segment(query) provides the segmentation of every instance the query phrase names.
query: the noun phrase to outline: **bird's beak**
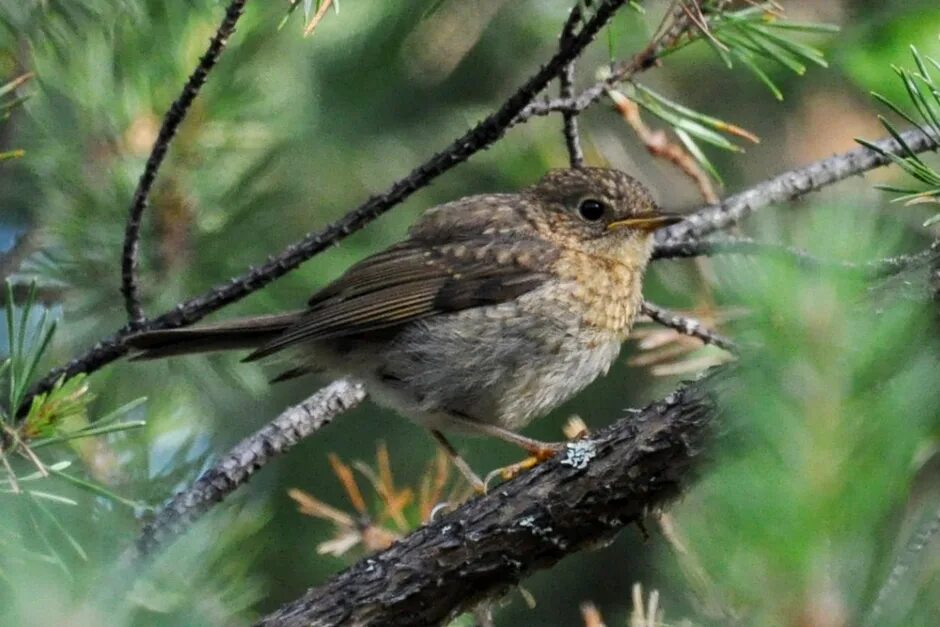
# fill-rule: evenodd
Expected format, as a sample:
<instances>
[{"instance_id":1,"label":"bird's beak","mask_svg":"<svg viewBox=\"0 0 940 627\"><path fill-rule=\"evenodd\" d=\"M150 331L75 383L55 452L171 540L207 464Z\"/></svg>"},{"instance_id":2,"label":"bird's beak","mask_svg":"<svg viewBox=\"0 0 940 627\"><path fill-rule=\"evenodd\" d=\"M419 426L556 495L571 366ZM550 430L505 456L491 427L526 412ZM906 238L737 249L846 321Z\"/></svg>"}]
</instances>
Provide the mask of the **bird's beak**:
<instances>
[{"instance_id":1,"label":"bird's beak","mask_svg":"<svg viewBox=\"0 0 940 627\"><path fill-rule=\"evenodd\" d=\"M630 228L646 232L651 232L663 227L678 223L684 219L682 215L671 213L656 212L636 216L626 219L613 222L606 227L608 231Z\"/></svg>"}]
</instances>

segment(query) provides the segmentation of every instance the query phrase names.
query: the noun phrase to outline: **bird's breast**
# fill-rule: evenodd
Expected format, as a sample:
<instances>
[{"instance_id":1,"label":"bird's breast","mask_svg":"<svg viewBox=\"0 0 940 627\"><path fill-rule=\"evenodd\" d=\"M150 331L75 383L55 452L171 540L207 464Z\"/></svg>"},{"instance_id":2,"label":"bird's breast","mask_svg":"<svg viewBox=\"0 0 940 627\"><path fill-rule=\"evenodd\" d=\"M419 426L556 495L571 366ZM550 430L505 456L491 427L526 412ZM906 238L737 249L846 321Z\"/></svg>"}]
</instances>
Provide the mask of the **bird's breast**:
<instances>
[{"instance_id":1,"label":"bird's breast","mask_svg":"<svg viewBox=\"0 0 940 627\"><path fill-rule=\"evenodd\" d=\"M571 314L577 316L583 325L616 334L623 338L628 334L642 302L642 284L643 268L632 268L615 260L576 251L565 251L554 264L553 273L557 278L556 299L558 304Z\"/></svg>"}]
</instances>

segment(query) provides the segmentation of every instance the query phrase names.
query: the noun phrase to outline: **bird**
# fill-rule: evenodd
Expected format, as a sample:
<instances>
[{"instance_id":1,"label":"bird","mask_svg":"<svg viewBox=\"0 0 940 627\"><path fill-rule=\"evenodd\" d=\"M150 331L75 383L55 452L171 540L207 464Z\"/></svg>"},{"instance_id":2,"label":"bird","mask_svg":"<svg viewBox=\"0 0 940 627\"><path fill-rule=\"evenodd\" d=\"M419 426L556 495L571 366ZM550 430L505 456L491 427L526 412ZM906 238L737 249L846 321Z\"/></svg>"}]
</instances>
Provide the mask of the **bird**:
<instances>
[{"instance_id":1,"label":"bird","mask_svg":"<svg viewBox=\"0 0 940 627\"><path fill-rule=\"evenodd\" d=\"M584 389L612 366L641 308L643 277L652 253L654 230L681 221L681 216L661 210L646 187L630 175L612 168L583 167L549 170L539 181L514 193L492 193L469 196L426 209L403 240L352 265L343 275L314 294L303 309L194 327L141 332L126 339L136 361L218 350L251 350L245 362L278 356L291 367L273 380L278 381L313 373L353 377L363 382L370 398L427 428L475 488L481 484L444 435L448 433L492 436L523 448L536 462L552 456L563 445L530 439L518 431Z\"/></svg>"}]
</instances>

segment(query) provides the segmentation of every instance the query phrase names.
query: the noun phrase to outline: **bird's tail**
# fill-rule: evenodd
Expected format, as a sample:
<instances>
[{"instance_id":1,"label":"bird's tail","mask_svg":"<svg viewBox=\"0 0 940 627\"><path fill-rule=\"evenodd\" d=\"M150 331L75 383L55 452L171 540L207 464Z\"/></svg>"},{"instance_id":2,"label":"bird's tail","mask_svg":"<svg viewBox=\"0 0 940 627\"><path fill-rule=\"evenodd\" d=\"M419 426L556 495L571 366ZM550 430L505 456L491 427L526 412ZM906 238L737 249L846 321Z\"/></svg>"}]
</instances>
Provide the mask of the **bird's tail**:
<instances>
[{"instance_id":1,"label":"bird's tail","mask_svg":"<svg viewBox=\"0 0 940 627\"><path fill-rule=\"evenodd\" d=\"M181 355L226 350L255 349L272 340L297 321L302 312L289 313L245 318L200 327L150 331L145 331L128 337L124 342L136 352L132 355L131 360L146 360Z\"/></svg>"}]
</instances>

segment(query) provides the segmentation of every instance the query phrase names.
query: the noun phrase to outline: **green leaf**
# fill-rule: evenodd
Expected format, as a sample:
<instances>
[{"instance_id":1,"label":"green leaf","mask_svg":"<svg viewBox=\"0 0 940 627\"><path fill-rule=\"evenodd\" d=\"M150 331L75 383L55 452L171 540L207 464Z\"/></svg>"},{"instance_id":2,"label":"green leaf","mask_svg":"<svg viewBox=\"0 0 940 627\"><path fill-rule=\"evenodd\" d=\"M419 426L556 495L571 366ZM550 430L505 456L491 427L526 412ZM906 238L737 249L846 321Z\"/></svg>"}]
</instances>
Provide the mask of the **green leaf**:
<instances>
[{"instance_id":1,"label":"green leaf","mask_svg":"<svg viewBox=\"0 0 940 627\"><path fill-rule=\"evenodd\" d=\"M55 557L55 562L70 580L74 579L72 573L44 530L44 526L35 517L34 509L39 509L36 505L36 500L30 499L26 501L29 505L25 508L32 523L32 531L39 537L51 556Z\"/></svg>"},{"instance_id":2,"label":"green leaf","mask_svg":"<svg viewBox=\"0 0 940 627\"><path fill-rule=\"evenodd\" d=\"M781 36L765 26L755 24L754 29L762 34L783 48L788 50L802 58L813 62L822 67L829 67L822 52L817 49L812 47Z\"/></svg>"},{"instance_id":3,"label":"green leaf","mask_svg":"<svg viewBox=\"0 0 940 627\"><path fill-rule=\"evenodd\" d=\"M7 151L0 152L0 161L12 159L21 158L25 155L25 150L21 149L16 149Z\"/></svg>"},{"instance_id":4,"label":"green leaf","mask_svg":"<svg viewBox=\"0 0 940 627\"><path fill-rule=\"evenodd\" d=\"M919 86L915 81L910 73L900 68L895 68L902 81L911 101L922 117L924 121L924 123L932 127L934 131L940 133L940 115L934 111L931 105L921 91Z\"/></svg>"},{"instance_id":5,"label":"green leaf","mask_svg":"<svg viewBox=\"0 0 940 627\"><path fill-rule=\"evenodd\" d=\"M33 497L33 502L39 510L66 541L83 561L88 561L88 556L82 546L58 519L40 500L41 497L55 502L78 505L70 499L47 493L41 492L30 491L26 493Z\"/></svg>"},{"instance_id":6,"label":"green leaf","mask_svg":"<svg viewBox=\"0 0 940 627\"><path fill-rule=\"evenodd\" d=\"M129 402L110 412L104 416L94 421L94 426L103 426L114 422L143 404L147 401L147 397L140 397Z\"/></svg>"},{"instance_id":7,"label":"green leaf","mask_svg":"<svg viewBox=\"0 0 940 627\"><path fill-rule=\"evenodd\" d=\"M48 445L73 441L79 439L98 436L140 428L146 426L146 421L140 420L100 426L96 424L74 432L60 435L32 442L30 445L32 449L37 449Z\"/></svg>"},{"instance_id":8,"label":"green leaf","mask_svg":"<svg viewBox=\"0 0 940 627\"><path fill-rule=\"evenodd\" d=\"M714 166L691 136L681 129L675 129L675 133L688 151L713 179L723 186L724 183L718 171Z\"/></svg>"},{"instance_id":9,"label":"green leaf","mask_svg":"<svg viewBox=\"0 0 940 627\"><path fill-rule=\"evenodd\" d=\"M77 418L81 421L85 420L88 405L95 396L88 391L85 374L78 374L69 379L60 378L49 392L35 397L28 413L22 424L21 430L23 437L29 440L52 437L63 424Z\"/></svg>"},{"instance_id":10,"label":"green leaf","mask_svg":"<svg viewBox=\"0 0 940 627\"><path fill-rule=\"evenodd\" d=\"M651 113L664 121L677 131L682 130L699 139L720 148L734 152L741 152L741 148L737 146L721 135L696 122L680 116L654 101L638 99L638 104Z\"/></svg>"},{"instance_id":11,"label":"green leaf","mask_svg":"<svg viewBox=\"0 0 940 627\"><path fill-rule=\"evenodd\" d=\"M932 79L924 61L916 47L912 45L910 49L915 62L920 72L921 76L927 83L932 84Z\"/></svg>"},{"instance_id":12,"label":"green leaf","mask_svg":"<svg viewBox=\"0 0 940 627\"><path fill-rule=\"evenodd\" d=\"M871 94L875 99L889 107L890 109L916 127L920 126L920 123L917 121L903 109L895 104L886 97L877 92L871 92Z\"/></svg>"},{"instance_id":13,"label":"green leaf","mask_svg":"<svg viewBox=\"0 0 940 627\"><path fill-rule=\"evenodd\" d=\"M909 49L917 69L916 73L902 67L891 66L902 84L910 102L916 110L920 120L905 110L902 106L879 93L873 92L873 97L927 135L940 136L940 92L936 89L930 66L940 70L940 63L929 57L922 56L914 45ZM903 139L897 129L883 116L878 117L884 127L901 147L903 155L899 156L885 151L870 142L858 139L859 143L887 157L907 174L926 185L926 189L919 190L892 186L875 186L879 189L900 195L891 200L908 205L937 202L940 197L940 173L917 155ZM940 218L936 215L925 222L925 226L935 224Z\"/></svg>"},{"instance_id":14,"label":"green leaf","mask_svg":"<svg viewBox=\"0 0 940 627\"><path fill-rule=\"evenodd\" d=\"M39 499L43 499L60 504L72 506L77 506L78 502L72 499L59 495L47 492L34 490L26 490L23 492Z\"/></svg>"},{"instance_id":15,"label":"green leaf","mask_svg":"<svg viewBox=\"0 0 940 627\"><path fill-rule=\"evenodd\" d=\"M8 353L10 361L8 376L8 406L10 415L15 417L16 411L16 407L12 405L12 401L16 396L15 392L17 381L17 356L15 350L16 345L15 322L14 297L12 285L9 281L5 281L6 301L5 310L7 326L8 342Z\"/></svg>"},{"instance_id":16,"label":"green leaf","mask_svg":"<svg viewBox=\"0 0 940 627\"><path fill-rule=\"evenodd\" d=\"M764 37L755 36L755 33L742 30L741 35L745 40L751 44L749 47L753 52L761 53L766 57L786 67L798 75L803 75L806 71L806 66L799 61L799 57L788 50L780 46ZM741 39L730 38L741 46L742 44Z\"/></svg>"},{"instance_id":17,"label":"green leaf","mask_svg":"<svg viewBox=\"0 0 940 627\"><path fill-rule=\"evenodd\" d=\"M633 83L637 90L645 96L657 102L680 117L690 120L719 131L747 139L755 143L759 141L755 135L737 126L689 108L670 100L664 96L638 83ZM732 150L741 150L735 146Z\"/></svg>"},{"instance_id":18,"label":"green leaf","mask_svg":"<svg viewBox=\"0 0 940 627\"><path fill-rule=\"evenodd\" d=\"M771 92L778 101L783 101L783 93L766 73L759 67L754 59L747 52L737 49L731 51Z\"/></svg>"},{"instance_id":19,"label":"green leaf","mask_svg":"<svg viewBox=\"0 0 940 627\"><path fill-rule=\"evenodd\" d=\"M120 504L133 509L141 509L147 507L143 504L123 497L98 484L84 480L72 475L50 468L51 473L88 492L97 496L101 496Z\"/></svg>"},{"instance_id":20,"label":"green leaf","mask_svg":"<svg viewBox=\"0 0 940 627\"><path fill-rule=\"evenodd\" d=\"M827 34L837 34L841 29L837 24L796 21L787 19L781 20L763 21L764 27L810 33Z\"/></svg>"}]
</instances>

